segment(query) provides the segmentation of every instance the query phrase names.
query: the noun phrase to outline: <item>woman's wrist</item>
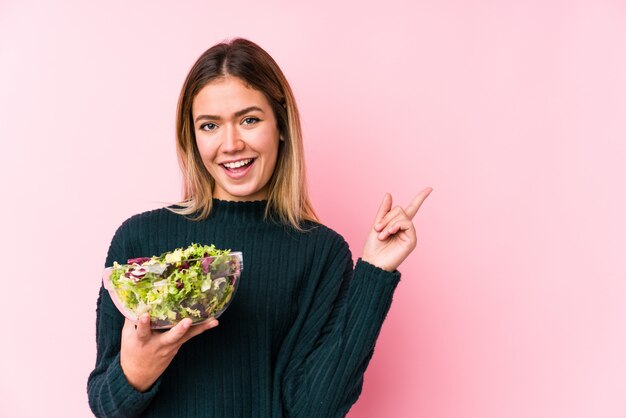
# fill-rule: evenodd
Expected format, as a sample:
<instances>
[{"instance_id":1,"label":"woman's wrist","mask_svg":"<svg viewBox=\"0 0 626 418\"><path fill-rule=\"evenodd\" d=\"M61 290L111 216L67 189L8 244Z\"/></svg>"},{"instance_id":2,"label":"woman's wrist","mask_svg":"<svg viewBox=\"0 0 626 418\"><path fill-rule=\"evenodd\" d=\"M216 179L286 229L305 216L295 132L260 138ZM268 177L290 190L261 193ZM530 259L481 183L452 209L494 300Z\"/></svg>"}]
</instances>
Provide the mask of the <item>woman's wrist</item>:
<instances>
[{"instance_id":1,"label":"woman's wrist","mask_svg":"<svg viewBox=\"0 0 626 418\"><path fill-rule=\"evenodd\" d=\"M152 376L148 373L143 372L125 363L123 356L120 356L120 366L125 377L130 386L131 386L136 390L140 392L147 392L155 383L159 376Z\"/></svg>"},{"instance_id":2,"label":"woman's wrist","mask_svg":"<svg viewBox=\"0 0 626 418\"><path fill-rule=\"evenodd\" d=\"M383 263L378 263L376 260L367 258L367 257L362 255L361 260L376 267L388 272L392 272L396 270L398 268L393 266L387 265Z\"/></svg>"}]
</instances>

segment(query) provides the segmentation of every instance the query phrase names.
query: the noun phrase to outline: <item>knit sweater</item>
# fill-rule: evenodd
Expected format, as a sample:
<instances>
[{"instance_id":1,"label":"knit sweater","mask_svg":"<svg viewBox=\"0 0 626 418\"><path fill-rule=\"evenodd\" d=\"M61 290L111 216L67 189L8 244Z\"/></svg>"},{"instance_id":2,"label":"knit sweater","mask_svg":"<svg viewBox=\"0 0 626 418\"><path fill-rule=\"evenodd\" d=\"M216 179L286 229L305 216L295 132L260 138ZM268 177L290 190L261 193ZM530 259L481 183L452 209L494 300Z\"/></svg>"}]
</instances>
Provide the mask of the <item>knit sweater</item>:
<instances>
[{"instance_id":1,"label":"knit sweater","mask_svg":"<svg viewBox=\"0 0 626 418\"><path fill-rule=\"evenodd\" d=\"M321 224L305 223L305 233L264 218L265 201L235 202L215 200L211 215L203 221L194 221L163 208L131 216L117 230L111 242L105 264L124 263L130 258L155 255L194 243L213 244L218 248L243 252L243 266L237 292L228 308L219 319L220 324L184 343L166 370L147 392L139 392L129 384L120 366L120 341L124 319L114 305L107 291L101 287L97 303L96 339L97 343L96 366L89 376L87 388L90 407L97 417L157 417L178 418L213 417L276 417L343 417L360 396L365 371L400 277L399 272L388 272L359 259L354 267L348 244L339 234Z\"/></svg>"}]
</instances>

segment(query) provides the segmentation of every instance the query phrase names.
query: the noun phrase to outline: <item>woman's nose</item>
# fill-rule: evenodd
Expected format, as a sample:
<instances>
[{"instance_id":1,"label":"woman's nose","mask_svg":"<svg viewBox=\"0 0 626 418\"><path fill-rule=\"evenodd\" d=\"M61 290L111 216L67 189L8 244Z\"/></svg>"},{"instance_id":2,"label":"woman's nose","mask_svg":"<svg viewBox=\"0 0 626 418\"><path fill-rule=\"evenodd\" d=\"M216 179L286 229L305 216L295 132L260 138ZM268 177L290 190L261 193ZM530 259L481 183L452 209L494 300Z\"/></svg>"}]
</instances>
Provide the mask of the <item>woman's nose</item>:
<instances>
[{"instance_id":1,"label":"woman's nose","mask_svg":"<svg viewBox=\"0 0 626 418\"><path fill-rule=\"evenodd\" d=\"M221 147L223 152L230 153L240 151L244 149L245 145L244 141L242 140L238 131L235 127L227 127L224 131L224 136Z\"/></svg>"}]
</instances>

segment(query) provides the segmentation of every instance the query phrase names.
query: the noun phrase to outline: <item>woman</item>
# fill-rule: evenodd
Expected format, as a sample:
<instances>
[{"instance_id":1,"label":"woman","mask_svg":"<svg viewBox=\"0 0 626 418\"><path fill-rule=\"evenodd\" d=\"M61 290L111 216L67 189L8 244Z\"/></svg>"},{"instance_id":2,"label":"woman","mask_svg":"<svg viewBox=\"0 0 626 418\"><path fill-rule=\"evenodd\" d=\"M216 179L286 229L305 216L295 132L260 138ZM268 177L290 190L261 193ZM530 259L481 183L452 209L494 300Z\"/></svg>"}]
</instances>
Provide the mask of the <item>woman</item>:
<instances>
[{"instance_id":1,"label":"woman","mask_svg":"<svg viewBox=\"0 0 626 418\"><path fill-rule=\"evenodd\" d=\"M411 220L432 188L424 189L406 209L392 206L391 196L385 195L359 260L354 267L348 246L341 236L319 223L307 196L299 116L293 94L282 72L272 58L256 44L241 38L209 48L196 62L183 85L177 109L177 150L185 181L184 198L182 203L136 215L125 221L116 232L108 252L106 266L135 257L159 254L195 242L244 252L245 265L237 295L222 318L193 326L187 318L165 333L151 331L147 313L136 324L124 319L114 306L107 292L101 288L97 306L97 360L88 382L89 403L96 416L205 417L344 417L361 392L363 376L400 275L396 269L416 246L416 234Z\"/></svg>"}]
</instances>

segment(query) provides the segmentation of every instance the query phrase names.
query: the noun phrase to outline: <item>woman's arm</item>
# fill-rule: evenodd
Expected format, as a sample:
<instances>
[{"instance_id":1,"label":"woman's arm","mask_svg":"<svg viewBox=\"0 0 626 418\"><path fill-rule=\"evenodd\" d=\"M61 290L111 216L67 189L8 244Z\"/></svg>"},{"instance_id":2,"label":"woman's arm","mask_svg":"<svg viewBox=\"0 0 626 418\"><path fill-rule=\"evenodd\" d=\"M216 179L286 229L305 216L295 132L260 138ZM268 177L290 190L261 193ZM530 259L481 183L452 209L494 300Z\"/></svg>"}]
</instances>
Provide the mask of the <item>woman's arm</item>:
<instances>
[{"instance_id":1,"label":"woman's arm","mask_svg":"<svg viewBox=\"0 0 626 418\"><path fill-rule=\"evenodd\" d=\"M101 287L97 305L96 337L97 347L96 365L88 380L88 394L90 407L97 417L138 416L148 405L157 392L159 385L159 378L171 362L183 343L210 328L217 326L217 321L210 321L191 327L191 319L185 319L166 332L153 332L150 328L150 322L147 314L140 318L136 327L131 321L125 320L113 303L107 291ZM128 220L117 231L112 241L105 265L112 265L114 261L123 262L135 255L126 242L128 224Z\"/></svg>"},{"instance_id":2,"label":"woman's arm","mask_svg":"<svg viewBox=\"0 0 626 418\"><path fill-rule=\"evenodd\" d=\"M142 393L131 386L123 372L120 361L120 352L121 332L124 322L123 316L117 311L105 289L101 288L97 306L96 336L97 348L96 364L88 379L88 392L89 404L96 417L136 417L148 406L158 389L158 381L149 391Z\"/></svg>"},{"instance_id":3,"label":"woman's arm","mask_svg":"<svg viewBox=\"0 0 626 418\"><path fill-rule=\"evenodd\" d=\"M122 369L120 361L121 339L122 330L124 325L124 318L114 305L106 289L101 287L97 303L96 316L96 343L97 347L96 364L94 369L89 376L87 388L89 404L96 417L138 416L148 405L158 390L158 381L148 392L142 393L130 385ZM128 259L131 252L128 242L128 219L117 230L110 244L105 265L110 267L114 261L122 262Z\"/></svg>"},{"instance_id":4,"label":"woman's arm","mask_svg":"<svg viewBox=\"0 0 626 418\"><path fill-rule=\"evenodd\" d=\"M391 303L392 295L401 275L397 272L387 272L361 260L357 262L353 275L352 259L346 243L342 240L336 241L329 253L329 259L320 261L325 264L320 276L307 278L308 287L299 307L298 317L284 342L277 360L277 377L274 404L275 416L300 417L310 416L331 417L343 417L358 398L361 392L364 372L371 358L376 340ZM281 399L275 398L278 392Z\"/></svg>"},{"instance_id":5,"label":"woman's arm","mask_svg":"<svg viewBox=\"0 0 626 418\"><path fill-rule=\"evenodd\" d=\"M363 259L359 259L353 271L351 255L344 240L338 241L328 253L329 257L321 262L326 264L321 277L307 278L311 288L307 290L303 305L298 307L300 313L286 341L276 366L282 385L280 389L282 412L290 417L310 416L343 417L360 396L365 371L373 354L374 347L384 320L390 307L393 294L400 278L397 268L416 246L416 233L411 221L432 189L426 188L404 209L397 207L392 209L391 195L386 195L379 209L364 248ZM281 361L285 361L286 365L283 372ZM276 403L275 410L281 410Z\"/></svg>"}]
</instances>

